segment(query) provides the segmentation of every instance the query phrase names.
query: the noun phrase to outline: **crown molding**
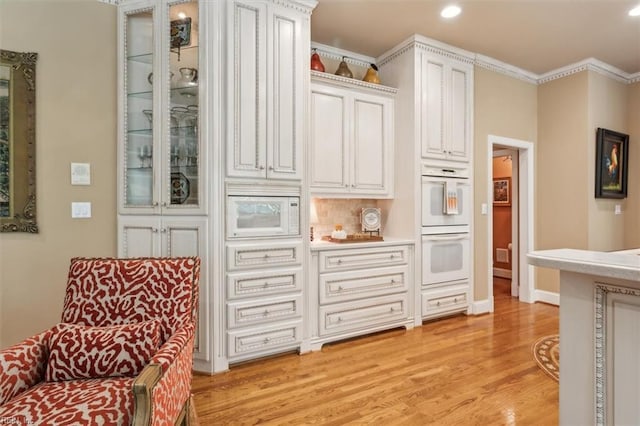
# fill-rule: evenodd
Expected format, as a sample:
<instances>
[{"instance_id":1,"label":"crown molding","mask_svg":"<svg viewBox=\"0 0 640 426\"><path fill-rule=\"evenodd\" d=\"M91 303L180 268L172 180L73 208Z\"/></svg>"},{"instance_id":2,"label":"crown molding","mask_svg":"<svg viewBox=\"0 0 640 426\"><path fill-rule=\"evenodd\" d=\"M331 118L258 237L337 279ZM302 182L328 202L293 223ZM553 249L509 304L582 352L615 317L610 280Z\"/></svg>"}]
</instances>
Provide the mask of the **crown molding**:
<instances>
[{"instance_id":1,"label":"crown molding","mask_svg":"<svg viewBox=\"0 0 640 426\"><path fill-rule=\"evenodd\" d=\"M538 84L539 76L536 74L498 60L490 57L479 54L476 54L475 65L487 69L487 70L499 73L536 85Z\"/></svg>"},{"instance_id":2,"label":"crown molding","mask_svg":"<svg viewBox=\"0 0 640 426\"><path fill-rule=\"evenodd\" d=\"M391 87L379 84L375 84L355 79L327 73L311 70L310 72L312 81L324 82L343 87L352 88L357 87L370 90L388 94L396 94L398 89Z\"/></svg>"},{"instance_id":3,"label":"crown molding","mask_svg":"<svg viewBox=\"0 0 640 426\"><path fill-rule=\"evenodd\" d=\"M360 54L350 51L311 41L311 47L312 51L314 50L322 57L328 58L340 61L344 58L345 62L362 67L368 68L371 63L376 64L376 58Z\"/></svg>"},{"instance_id":4,"label":"crown molding","mask_svg":"<svg viewBox=\"0 0 640 426\"><path fill-rule=\"evenodd\" d=\"M538 77L538 84L543 84L553 80L569 76L570 75L584 71L593 71L625 84L630 84L632 75L594 58L589 58L578 62L562 67L543 74Z\"/></svg>"},{"instance_id":5,"label":"crown molding","mask_svg":"<svg viewBox=\"0 0 640 426\"><path fill-rule=\"evenodd\" d=\"M121 0L98 0L96 1L100 2L113 5L119 5L120 1Z\"/></svg>"}]
</instances>

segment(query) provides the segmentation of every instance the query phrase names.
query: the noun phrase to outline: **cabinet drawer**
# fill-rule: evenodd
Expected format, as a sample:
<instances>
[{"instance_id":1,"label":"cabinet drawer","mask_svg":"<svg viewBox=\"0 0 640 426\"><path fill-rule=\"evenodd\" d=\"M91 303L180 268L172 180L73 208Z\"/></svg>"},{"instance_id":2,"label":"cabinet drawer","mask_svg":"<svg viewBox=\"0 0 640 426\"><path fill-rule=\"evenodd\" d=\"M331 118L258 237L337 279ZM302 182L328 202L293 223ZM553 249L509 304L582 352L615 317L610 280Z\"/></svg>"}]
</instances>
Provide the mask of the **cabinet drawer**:
<instances>
[{"instance_id":1,"label":"cabinet drawer","mask_svg":"<svg viewBox=\"0 0 640 426\"><path fill-rule=\"evenodd\" d=\"M401 266L369 269L364 271L360 270L325 274L321 274L319 279L320 303L322 304L338 302L407 291L409 284L409 269L408 265Z\"/></svg>"},{"instance_id":2,"label":"cabinet drawer","mask_svg":"<svg viewBox=\"0 0 640 426\"><path fill-rule=\"evenodd\" d=\"M467 310L469 302L469 286L466 282L463 284L458 284L444 287L434 290L421 291L421 306L422 316L426 317L440 314Z\"/></svg>"},{"instance_id":3,"label":"cabinet drawer","mask_svg":"<svg viewBox=\"0 0 640 426\"><path fill-rule=\"evenodd\" d=\"M273 351L275 349L294 348L301 342L302 330L302 320L297 320L258 328L227 331L228 355L230 358L238 356L256 353Z\"/></svg>"},{"instance_id":4,"label":"cabinet drawer","mask_svg":"<svg viewBox=\"0 0 640 426\"><path fill-rule=\"evenodd\" d=\"M408 253L409 251L407 246L394 246L388 247L340 250L324 251L320 252L319 259L319 272L326 272L360 268L377 267L399 265L408 263Z\"/></svg>"},{"instance_id":5,"label":"cabinet drawer","mask_svg":"<svg viewBox=\"0 0 640 426\"><path fill-rule=\"evenodd\" d=\"M368 299L354 302L322 306L319 309L320 322L319 331L320 336L328 335L340 332L362 329L404 319L408 317L408 301L406 293L397 295Z\"/></svg>"},{"instance_id":6,"label":"cabinet drawer","mask_svg":"<svg viewBox=\"0 0 640 426\"><path fill-rule=\"evenodd\" d=\"M227 305L227 319L229 328L235 328L244 326L257 325L278 320L293 319L291 318L301 317L302 296L298 294L263 300L235 302L229 302Z\"/></svg>"},{"instance_id":7,"label":"cabinet drawer","mask_svg":"<svg viewBox=\"0 0 640 426\"><path fill-rule=\"evenodd\" d=\"M254 244L227 244L227 264L229 270L233 270L266 267L264 266L295 265L301 264L302 252L302 241L297 241L293 242L278 242Z\"/></svg>"},{"instance_id":8,"label":"cabinet drawer","mask_svg":"<svg viewBox=\"0 0 640 426\"><path fill-rule=\"evenodd\" d=\"M302 268L291 268L289 269L280 269L264 271L240 272L227 274L226 285L227 283L227 299L233 299L274 295L284 293L302 291Z\"/></svg>"}]
</instances>

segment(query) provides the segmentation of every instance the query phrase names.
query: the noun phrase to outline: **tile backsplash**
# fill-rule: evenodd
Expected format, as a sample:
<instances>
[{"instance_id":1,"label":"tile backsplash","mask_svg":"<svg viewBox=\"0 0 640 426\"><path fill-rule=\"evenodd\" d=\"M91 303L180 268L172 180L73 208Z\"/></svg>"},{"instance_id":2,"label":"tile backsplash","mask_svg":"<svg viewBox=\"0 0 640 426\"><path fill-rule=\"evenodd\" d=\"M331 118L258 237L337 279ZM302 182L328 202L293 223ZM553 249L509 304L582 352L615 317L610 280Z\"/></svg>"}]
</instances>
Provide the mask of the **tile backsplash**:
<instances>
[{"instance_id":1,"label":"tile backsplash","mask_svg":"<svg viewBox=\"0 0 640 426\"><path fill-rule=\"evenodd\" d=\"M311 202L315 204L318 217L318 223L311 224L314 228L314 238L319 240L323 235L330 235L336 224L342 225L347 234L352 234L361 232L361 209L367 207L378 207L378 200L366 199L326 199L314 198Z\"/></svg>"}]
</instances>

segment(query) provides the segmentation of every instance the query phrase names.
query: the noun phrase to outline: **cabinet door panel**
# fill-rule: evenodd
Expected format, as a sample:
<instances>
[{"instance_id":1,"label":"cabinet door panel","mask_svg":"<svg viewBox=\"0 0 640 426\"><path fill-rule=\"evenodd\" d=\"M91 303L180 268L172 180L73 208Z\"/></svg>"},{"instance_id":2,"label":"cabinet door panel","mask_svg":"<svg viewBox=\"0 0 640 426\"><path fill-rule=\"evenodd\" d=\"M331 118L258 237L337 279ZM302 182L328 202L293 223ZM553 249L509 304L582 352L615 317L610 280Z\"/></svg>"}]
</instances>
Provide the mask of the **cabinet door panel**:
<instances>
[{"instance_id":1,"label":"cabinet door panel","mask_svg":"<svg viewBox=\"0 0 640 426\"><path fill-rule=\"evenodd\" d=\"M201 218L177 219L165 219L163 221L163 226L161 232L165 237L163 240L163 255L172 257L189 256L196 256L205 257L206 220Z\"/></svg>"},{"instance_id":2,"label":"cabinet door panel","mask_svg":"<svg viewBox=\"0 0 640 426\"><path fill-rule=\"evenodd\" d=\"M468 105L469 105L468 93L469 75L467 70L455 68L451 68L451 103L450 107L451 111L451 132L449 140L449 155L457 160L468 160L469 143L468 124L470 121Z\"/></svg>"},{"instance_id":3,"label":"cabinet door panel","mask_svg":"<svg viewBox=\"0 0 640 426\"><path fill-rule=\"evenodd\" d=\"M390 104L383 99L369 98L356 98L354 102L353 117L353 164L352 191L371 193L385 193L387 189L387 181L389 177L389 156L387 149L389 145L385 140L388 136L387 126L390 126Z\"/></svg>"},{"instance_id":4,"label":"cabinet door panel","mask_svg":"<svg viewBox=\"0 0 640 426\"><path fill-rule=\"evenodd\" d=\"M312 88L311 101L311 159L310 163L311 171L311 191L329 190L333 192L347 192L347 187L348 141L348 123L345 110L347 102L346 95L342 92L322 89Z\"/></svg>"},{"instance_id":5,"label":"cabinet door panel","mask_svg":"<svg viewBox=\"0 0 640 426\"><path fill-rule=\"evenodd\" d=\"M160 255L160 246L159 242L160 236L160 219L153 217L126 217L118 219L119 243L118 255L121 257L152 257Z\"/></svg>"},{"instance_id":6,"label":"cabinet door panel","mask_svg":"<svg viewBox=\"0 0 640 426\"><path fill-rule=\"evenodd\" d=\"M427 157L444 158L445 154L444 110L445 104L445 65L441 62L434 61L426 55L422 55L422 67L420 99L422 114L419 121L421 126L420 136L422 148L422 156Z\"/></svg>"},{"instance_id":7,"label":"cabinet door panel","mask_svg":"<svg viewBox=\"0 0 640 426\"><path fill-rule=\"evenodd\" d=\"M245 3L236 1L233 5L229 22L234 26L229 49L230 58L231 92L229 96L231 107L229 111L231 136L227 165L229 176L262 177L266 175L265 169L266 129L266 75L264 71L266 64L266 29L264 5L250 2Z\"/></svg>"},{"instance_id":8,"label":"cabinet door panel","mask_svg":"<svg viewBox=\"0 0 640 426\"><path fill-rule=\"evenodd\" d=\"M302 97L303 83L301 70L295 58L302 57L301 48L300 23L299 18L292 16L287 16L287 10L281 9L272 15L270 21L272 37L268 56L268 70L272 70L272 77L269 81L271 97L270 106L267 110L267 123L269 140L267 144L267 154L269 158L267 169L267 178L290 179L301 179L301 152L299 140L303 135L303 128L302 123L304 111L298 107L302 105Z\"/></svg>"}]
</instances>

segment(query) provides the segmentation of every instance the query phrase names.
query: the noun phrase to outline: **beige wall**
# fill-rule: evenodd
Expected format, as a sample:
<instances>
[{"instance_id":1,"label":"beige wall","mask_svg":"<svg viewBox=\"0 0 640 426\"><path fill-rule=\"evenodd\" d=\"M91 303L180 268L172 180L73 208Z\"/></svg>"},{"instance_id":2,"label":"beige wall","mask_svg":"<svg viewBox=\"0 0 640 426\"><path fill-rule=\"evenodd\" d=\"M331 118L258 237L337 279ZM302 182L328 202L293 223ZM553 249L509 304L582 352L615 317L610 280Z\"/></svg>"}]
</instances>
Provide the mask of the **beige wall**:
<instances>
[{"instance_id":1,"label":"beige wall","mask_svg":"<svg viewBox=\"0 0 640 426\"><path fill-rule=\"evenodd\" d=\"M588 148L586 189L588 194L589 221L588 234L588 250L607 251L624 249L624 241L626 209L627 199L609 199L595 198L595 174L596 136L597 128L604 128L628 134L627 121L627 112L628 85L604 76L598 73L589 71L588 90L589 120L586 144ZM620 205L623 212L621 215L614 215L614 205Z\"/></svg>"},{"instance_id":2,"label":"beige wall","mask_svg":"<svg viewBox=\"0 0 640 426\"><path fill-rule=\"evenodd\" d=\"M0 348L15 343L56 323L60 318L69 261L72 256L114 256L116 250L116 8L93 0L55 1L3 0L0 4L0 44L3 49L19 51L33 51L39 54L36 71L36 102L37 216L40 234L0 234ZM92 186L70 186L70 162L87 162L91 164ZM92 203L92 219L72 219L69 214L71 201L88 201Z\"/></svg>"},{"instance_id":3,"label":"beige wall","mask_svg":"<svg viewBox=\"0 0 640 426\"><path fill-rule=\"evenodd\" d=\"M630 136L628 188L628 197L625 204L624 215L624 224L625 228L624 237L624 248L635 248L640 247L640 83L636 83L628 87L628 105L626 117L628 125L627 129Z\"/></svg>"},{"instance_id":4,"label":"beige wall","mask_svg":"<svg viewBox=\"0 0 640 426\"><path fill-rule=\"evenodd\" d=\"M492 135L512 138L537 143L537 86L523 81L490 71L476 66L474 82L474 199L474 300L485 300L488 296L488 266L491 259L487 249L488 241L488 230L487 215L481 215L480 207L482 203L492 204L487 198L488 190L487 186L490 174L487 163L488 153L488 136Z\"/></svg>"},{"instance_id":5,"label":"beige wall","mask_svg":"<svg viewBox=\"0 0 640 426\"><path fill-rule=\"evenodd\" d=\"M536 192L535 196L536 212L535 249L570 248L586 249L588 245L588 202L593 193L587 185L588 173L588 72L585 71L540 85L538 89L538 142L536 158ZM554 292L559 291L558 272L537 267L536 288Z\"/></svg>"}]
</instances>

